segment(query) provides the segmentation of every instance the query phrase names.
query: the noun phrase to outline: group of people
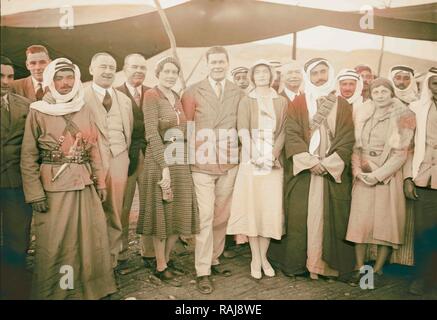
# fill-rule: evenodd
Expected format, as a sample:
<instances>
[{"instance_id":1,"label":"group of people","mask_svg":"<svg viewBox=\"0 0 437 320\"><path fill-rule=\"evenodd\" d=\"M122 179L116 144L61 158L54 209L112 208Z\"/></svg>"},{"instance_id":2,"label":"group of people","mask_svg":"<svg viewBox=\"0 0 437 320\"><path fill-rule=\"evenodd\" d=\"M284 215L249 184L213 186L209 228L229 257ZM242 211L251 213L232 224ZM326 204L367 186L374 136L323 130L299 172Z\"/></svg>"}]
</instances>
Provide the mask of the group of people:
<instances>
[{"instance_id":1,"label":"group of people","mask_svg":"<svg viewBox=\"0 0 437 320\"><path fill-rule=\"evenodd\" d=\"M117 291L115 276L129 258L129 216L136 188L139 192L140 209L136 232L141 235L141 254L145 267L153 271L154 276L171 285L181 285L177 278L185 272L171 254L180 236L195 238L194 264L198 291L207 295L214 291L211 275L232 276L232 271L219 266L230 238L239 245L248 241L251 252L250 274L254 278L273 277L278 270L290 277L307 274L312 279L343 280L354 286L360 283L360 270L375 252L374 274L377 287L383 282L383 267L387 260L411 265L413 251L416 275L409 291L421 295L433 281L437 238L437 68L430 69L420 87L416 85L414 69L401 65L391 68L388 78L376 77L369 66L362 65L336 73L327 59L314 58L301 65L295 61L283 63L261 59L249 67L239 66L231 71L232 82L227 79L230 63L228 52L222 47L212 47L206 51L207 78L187 88L181 96L174 89L181 70L180 62L169 55L161 59L155 65L156 87L143 86L147 71L146 59L140 54L129 54L124 61L125 84L113 88L117 66L115 59L105 51L92 56L89 70L93 83L82 85L80 69L66 57L51 60L45 46L33 45L26 50L26 66L31 76L14 81L14 64L8 57L1 56L1 161L0 206L2 226L2 298L28 298L29 281L26 276L26 257L32 220L35 238L35 255L31 297L37 299L101 299ZM71 277L64 283L70 269Z\"/></svg>"}]
</instances>

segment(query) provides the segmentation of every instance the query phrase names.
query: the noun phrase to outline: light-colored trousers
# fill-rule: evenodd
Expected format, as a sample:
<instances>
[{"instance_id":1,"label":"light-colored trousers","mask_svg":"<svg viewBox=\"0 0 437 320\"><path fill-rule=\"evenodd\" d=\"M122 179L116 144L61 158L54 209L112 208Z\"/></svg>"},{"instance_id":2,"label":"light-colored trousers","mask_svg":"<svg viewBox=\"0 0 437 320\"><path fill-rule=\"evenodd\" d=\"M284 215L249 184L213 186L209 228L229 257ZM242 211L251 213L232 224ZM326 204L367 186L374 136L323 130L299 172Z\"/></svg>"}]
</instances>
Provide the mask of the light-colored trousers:
<instances>
[{"instance_id":1,"label":"light-colored trousers","mask_svg":"<svg viewBox=\"0 0 437 320\"><path fill-rule=\"evenodd\" d=\"M136 170L132 175L128 177L127 182L126 188L124 196L123 207L121 219L122 229L122 252L123 258L127 259L125 254L129 246L129 224L130 220L129 218L131 209L137 185L139 191L143 188L142 179L142 173L144 166L144 156L141 150L139 150L139 155L138 164ZM141 255L144 257L154 257L154 250L152 238L151 236L147 236L141 235Z\"/></svg>"},{"instance_id":2,"label":"light-colored trousers","mask_svg":"<svg viewBox=\"0 0 437 320\"><path fill-rule=\"evenodd\" d=\"M211 265L219 265L219 256L223 253L225 242L227 224L229 220L232 196L235 181L238 170L238 166L236 166L223 175L213 175L196 172L192 173L199 209L200 229L200 233L196 235L195 256L195 267L197 276L211 275Z\"/></svg>"},{"instance_id":3,"label":"light-colored trousers","mask_svg":"<svg viewBox=\"0 0 437 320\"><path fill-rule=\"evenodd\" d=\"M119 254L122 248L122 227L121 220L123 204L123 200L127 182L129 159L127 150L114 157L111 155L109 161L109 167L106 178L107 198L103 205L107 220L109 240L111 256L111 260L113 268L117 266Z\"/></svg>"}]
</instances>

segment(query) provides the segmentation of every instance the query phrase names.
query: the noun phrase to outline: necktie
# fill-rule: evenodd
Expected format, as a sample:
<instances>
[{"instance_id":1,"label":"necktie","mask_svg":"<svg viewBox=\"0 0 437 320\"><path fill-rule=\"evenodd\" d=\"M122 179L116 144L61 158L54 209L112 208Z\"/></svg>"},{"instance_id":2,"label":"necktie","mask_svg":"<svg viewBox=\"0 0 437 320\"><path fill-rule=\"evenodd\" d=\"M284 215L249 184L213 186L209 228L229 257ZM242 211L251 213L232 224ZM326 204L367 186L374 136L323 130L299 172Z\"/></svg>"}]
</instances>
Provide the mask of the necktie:
<instances>
[{"instance_id":1,"label":"necktie","mask_svg":"<svg viewBox=\"0 0 437 320\"><path fill-rule=\"evenodd\" d=\"M216 82L216 93L220 101L222 100L222 86L220 82Z\"/></svg>"},{"instance_id":2,"label":"necktie","mask_svg":"<svg viewBox=\"0 0 437 320\"><path fill-rule=\"evenodd\" d=\"M42 87L42 83L39 82L38 84L38 88L35 94L36 98L37 101L43 100L42 99L44 95L44 92Z\"/></svg>"},{"instance_id":3,"label":"necktie","mask_svg":"<svg viewBox=\"0 0 437 320\"><path fill-rule=\"evenodd\" d=\"M9 104L6 97L5 97L1 99L0 113L1 123L8 127L10 123L10 117Z\"/></svg>"},{"instance_id":4,"label":"necktie","mask_svg":"<svg viewBox=\"0 0 437 320\"><path fill-rule=\"evenodd\" d=\"M112 104L112 100L111 96L108 91L109 90L105 90L105 92L106 92L103 100L102 103L108 113L110 111Z\"/></svg>"},{"instance_id":5,"label":"necktie","mask_svg":"<svg viewBox=\"0 0 437 320\"><path fill-rule=\"evenodd\" d=\"M134 98L135 102L138 107L142 107L140 105L141 101L141 97L137 89L135 87L135 93Z\"/></svg>"},{"instance_id":6,"label":"necktie","mask_svg":"<svg viewBox=\"0 0 437 320\"><path fill-rule=\"evenodd\" d=\"M5 108L5 110L9 112L10 111L9 107L9 103L7 97L7 95L3 96L5 97L2 97L1 103L1 107L4 108Z\"/></svg>"}]
</instances>

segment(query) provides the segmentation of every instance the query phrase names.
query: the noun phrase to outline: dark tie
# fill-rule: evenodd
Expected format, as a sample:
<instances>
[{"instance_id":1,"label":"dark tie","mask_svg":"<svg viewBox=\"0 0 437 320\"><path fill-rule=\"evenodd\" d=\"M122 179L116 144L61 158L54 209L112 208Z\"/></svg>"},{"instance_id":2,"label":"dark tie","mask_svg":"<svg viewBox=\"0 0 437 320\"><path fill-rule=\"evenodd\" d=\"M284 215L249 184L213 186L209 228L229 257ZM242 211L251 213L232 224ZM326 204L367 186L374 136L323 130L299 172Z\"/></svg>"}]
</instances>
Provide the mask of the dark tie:
<instances>
[{"instance_id":1,"label":"dark tie","mask_svg":"<svg viewBox=\"0 0 437 320\"><path fill-rule=\"evenodd\" d=\"M44 95L44 92L42 86L42 84L40 83L38 83L38 88L35 94L36 98L37 101L43 100L42 99Z\"/></svg>"},{"instance_id":2,"label":"dark tie","mask_svg":"<svg viewBox=\"0 0 437 320\"><path fill-rule=\"evenodd\" d=\"M10 123L10 117L9 104L6 98L2 97L1 101L0 112L0 120L3 126L8 127L9 127Z\"/></svg>"},{"instance_id":3,"label":"dark tie","mask_svg":"<svg viewBox=\"0 0 437 320\"><path fill-rule=\"evenodd\" d=\"M112 104L112 99L110 94L109 94L108 90L105 90L106 92L102 103L108 113L110 111Z\"/></svg>"}]
</instances>

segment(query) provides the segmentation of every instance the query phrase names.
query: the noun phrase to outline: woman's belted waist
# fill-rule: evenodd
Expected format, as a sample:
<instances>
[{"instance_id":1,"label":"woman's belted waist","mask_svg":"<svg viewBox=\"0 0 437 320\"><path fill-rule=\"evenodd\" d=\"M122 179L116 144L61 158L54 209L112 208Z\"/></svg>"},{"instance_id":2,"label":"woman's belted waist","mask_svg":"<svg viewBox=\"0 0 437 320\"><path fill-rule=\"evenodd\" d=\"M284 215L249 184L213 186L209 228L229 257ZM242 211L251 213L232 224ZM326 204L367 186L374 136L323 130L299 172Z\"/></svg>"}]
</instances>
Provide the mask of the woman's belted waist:
<instances>
[{"instance_id":1,"label":"woman's belted waist","mask_svg":"<svg viewBox=\"0 0 437 320\"><path fill-rule=\"evenodd\" d=\"M172 137L170 138L169 138L165 140L163 140L163 143L167 145L167 144L171 144L177 142L181 143L185 143L186 141L186 139L176 138L177 137Z\"/></svg>"},{"instance_id":2,"label":"woman's belted waist","mask_svg":"<svg viewBox=\"0 0 437 320\"><path fill-rule=\"evenodd\" d=\"M381 149L380 151L374 150L367 150L363 149L361 150L362 154L363 154L373 157L377 157L381 155L383 152Z\"/></svg>"}]
</instances>

